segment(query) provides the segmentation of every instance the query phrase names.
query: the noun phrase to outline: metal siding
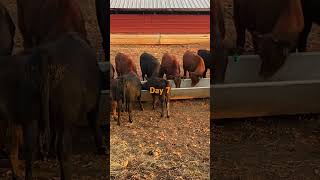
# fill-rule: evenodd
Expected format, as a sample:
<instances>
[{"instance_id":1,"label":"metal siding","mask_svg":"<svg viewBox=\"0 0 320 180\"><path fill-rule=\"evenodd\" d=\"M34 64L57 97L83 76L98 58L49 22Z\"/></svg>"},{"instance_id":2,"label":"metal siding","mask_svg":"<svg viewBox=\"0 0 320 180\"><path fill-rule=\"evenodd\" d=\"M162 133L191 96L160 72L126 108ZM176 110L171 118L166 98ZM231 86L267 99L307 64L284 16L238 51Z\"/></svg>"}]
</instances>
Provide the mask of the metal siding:
<instances>
[{"instance_id":1,"label":"metal siding","mask_svg":"<svg viewBox=\"0 0 320 180\"><path fill-rule=\"evenodd\" d=\"M110 0L110 8L113 9L162 9L171 8L180 9L178 8L185 9L210 9L210 0Z\"/></svg>"},{"instance_id":2,"label":"metal siding","mask_svg":"<svg viewBox=\"0 0 320 180\"><path fill-rule=\"evenodd\" d=\"M112 14L110 18L110 29L111 33L157 33L180 34L195 34L210 33L210 15L152 15L120 14Z\"/></svg>"}]
</instances>

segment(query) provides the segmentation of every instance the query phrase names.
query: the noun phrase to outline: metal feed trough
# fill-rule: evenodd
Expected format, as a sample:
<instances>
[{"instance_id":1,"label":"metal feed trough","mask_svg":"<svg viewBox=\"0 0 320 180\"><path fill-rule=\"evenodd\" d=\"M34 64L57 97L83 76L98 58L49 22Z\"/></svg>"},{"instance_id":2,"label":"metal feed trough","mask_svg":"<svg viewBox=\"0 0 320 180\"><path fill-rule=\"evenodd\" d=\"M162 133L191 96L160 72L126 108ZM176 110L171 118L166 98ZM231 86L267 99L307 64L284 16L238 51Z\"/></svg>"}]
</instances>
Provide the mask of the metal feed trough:
<instances>
[{"instance_id":1,"label":"metal feed trough","mask_svg":"<svg viewBox=\"0 0 320 180\"><path fill-rule=\"evenodd\" d=\"M175 88L174 82L170 79L169 81L171 85L170 95L170 99L176 99L174 100L181 99L188 99L205 98L209 98L210 96L210 78L202 78L204 79L200 79L199 83L194 87L191 87L191 80L189 79L182 79L180 88ZM151 101L152 97L149 91L147 90L142 90L142 101ZM100 93L105 94L109 93L109 90L105 90ZM147 81L141 81L141 83L145 83Z\"/></svg>"},{"instance_id":2,"label":"metal feed trough","mask_svg":"<svg viewBox=\"0 0 320 180\"><path fill-rule=\"evenodd\" d=\"M320 52L314 52L312 53L296 53L289 56L286 62L283 66L273 77L266 81L263 81L258 74L260 67L261 60L256 55L245 56L241 56L238 62L234 62L230 57L224 84L211 85L211 113L211 119L235 118L252 117L278 115L291 115L307 113L320 113Z\"/></svg>"}]
</instances>

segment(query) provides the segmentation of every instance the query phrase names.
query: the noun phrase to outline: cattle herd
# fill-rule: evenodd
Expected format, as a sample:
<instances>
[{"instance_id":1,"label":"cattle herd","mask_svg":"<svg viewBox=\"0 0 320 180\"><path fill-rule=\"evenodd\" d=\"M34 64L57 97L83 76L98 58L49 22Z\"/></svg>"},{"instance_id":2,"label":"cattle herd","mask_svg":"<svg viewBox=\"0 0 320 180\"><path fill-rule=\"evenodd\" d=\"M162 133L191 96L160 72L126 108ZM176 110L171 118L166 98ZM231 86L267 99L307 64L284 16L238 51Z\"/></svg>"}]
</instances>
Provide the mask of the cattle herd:
<instances>
[{"instance_id":1,"label":"cattle herd","mask_svg":"<svg viewBox=\"0 0 320 180\"><path fill-rule=\"evenodd\" d=\"M7 156L6 139L10 137L10 145L9 157L12 167L12 173L13 179L21 179L24 175L26 179L32 180L32 163L35 158L53 157L57 156L60 164L61 179L71 179L72 175L71 159L72 147L72 130L74 122L81 120L86 120L92 129L98 154L106 154L106 149L103 141L102 132L98 119L100 92L105 85L96 58L96 50L92 48L87 38L85 23L78 1L74 0L17 0L17 7L18 27L22 35L24 50L12 55L16 27L5 6L0 3L0 80L7 83L0 87L0 154ZM107 2L103 0L96 0L97 19L104 42L103 46L106 53L107 16L106 12ZM21 170L21 162L18 157L23 157L25 170ZM10 136L6 131L10 124L11 130ZM23 150L21 155L19 149Z\"/></svg>"},{"instance_id":2,"label":"cattle herd","mask_svg":"<svg viewBox=\"0 0 320 180\"><path fill-rule=\"evenodd\" d=\"M179 61L175 55L167 53L163 54L161 63L152 55L144 52L140 57L140 66L143 80L147 79L146 83L142 84L138 75L134 60L126 54L118 53L115 58L115 67L110 65L110 72L111 82L109 76L109 64L107 63L107 72L101 72L96 59L96 52L88 41L84 18L77 0L16 0L18 23L16 27L5 6L0 3L0 80L6 84L0 87L0 155L9 154L14 179L21 178L25 173L25 179L32 179L32 165L34 152L40 156L36 158L57 156L60 164L61 179L71 179L71 157L72 125L74 121L86 119L92 129L98 154L104 154L106 150L104 145L98 115L102 111L99 107L100 91L110 87L112 103L112 113L118 112L117 122L120 126L120 111L126 111L129 115L129 121L132 122L131 112L137 102L142 112L141 90L148 90L152 87L165 92L170 86L169 80L173 80L176 87L180 87L181 79L186 78L188 73L194 87L206 74L208 68L213 70L214 83L223 82L224 75L227 64L226 58L230 49L225 44L226 31L224 21L223 7L220 0L211 0L211 31L214 37L211 41L211 50L214 52L212 58L209 50L200 50L196 53L187 50L183 56L183 76L181 75ZM236 42L236 50L241 54L244 49L246 29L252 34L255 53L261 57L262 63L260 70L260 75L265 78L272 77L284 63L289 54L297 50L301 52L306 51L307 38L313 22L320 24L320 0L234 0L234 19L237 37ZM103 43L104 53L108 53L107 25L108 21L106 0L96 0L96 14ZM153 109L155 109L155 101L158 96L162 110L161 117L169 117L169 93L153 93ZM23 38L23 51L13 54L15 28L19 28ZM6 141L9 124L12 128L10 136L11 152L7 152ZM19 156L19 149L22 145L25 170L21 170ZM113 77L116 70L117 78Z\"/></svg>"},{"instance_id":3,"label":"cattle herd","mask_svg":"<svg viewBox=\"0 0 320 180\"><path fill-rule=\"evenodd\" d=\"M307 39L312 27L312 23L320 24L320 15L319 11L320 5L320 1L316 0L284 0L280 1L270 0L233 0L233 14L236 33L236 50L239 54L243 53L247 29L251 34L255 53L259 55L262 61L260 69L260 76L266 79L272 76L282 67L290 53L298 51L302 52L306 51L307 43ZM224 80L224 76L227 64L226 58L227 54L234 53L231 47L228 47L224 41L226 37L226 32L224 20L223 7L220 0L211 0L211 33L213 36L211 42L211 49L214 53L213 58L213 83L222 83Z\"/></svg>"},{"instance_id":4,"label":"cattle herd","mask_svg":"<svg viewBox=\"0 0 320 180\"><path fill-rule=\"evenodd\" d=\"M143 111L143 107L141 101L141 90L146 90L150 91L150 87L159 90L159 93L152 93L153 103L153 111L155 108L155 101L158 96L162 110L161 117L164 117L164 106L166 109L168 119L169 117L169 93L165 93L171 88L168 80L173 80L177 88L180 88L182 78L187 78L187 71L192 82L190 86L194 87L199 82L202 77L205 79L210 60L210 51L206 50L198 50L197 54L187 50L183 56L183 63L184 75L181 77L180 64L176 56L168 53L165 53L162 57L161 63L152 55L146 52L140 55L140 65L142 77L142 80L148 80L142 85L138 76L137 69L133 58L123 53L118 53L115 57L115 67L111 64L112 67L110 72L111 82L111 90L112 114L115 115L118 111L118 125L120 125L120 112L123 111L122 105L125 104L125 109L129 115L129 121L132 122L131 111L136 102L139 103L141 111ZM114 68L117 74L117 78L114 78ZM164 75L166 75L166 79L164 79Z\"/></svg>"}]
</instances>

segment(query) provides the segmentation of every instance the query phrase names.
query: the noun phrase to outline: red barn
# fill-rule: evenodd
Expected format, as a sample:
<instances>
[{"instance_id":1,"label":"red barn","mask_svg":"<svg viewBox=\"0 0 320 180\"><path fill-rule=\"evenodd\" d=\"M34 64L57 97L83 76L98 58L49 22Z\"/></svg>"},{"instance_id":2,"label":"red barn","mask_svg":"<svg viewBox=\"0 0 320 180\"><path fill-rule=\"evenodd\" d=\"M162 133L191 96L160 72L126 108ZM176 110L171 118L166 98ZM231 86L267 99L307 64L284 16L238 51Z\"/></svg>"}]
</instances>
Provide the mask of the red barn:
<instances>
[{"instance_id":1,"label":"red barn","mask_svg":"<svg viewBox=\"0 0 320 180\"><path fill-rule=\"evenodd\" d=\"M119 33L148 34L210 34L210 0L110 0L110 8L111 13L110 20L110 30L112 34Z\"/></svg>"}]
</instances>

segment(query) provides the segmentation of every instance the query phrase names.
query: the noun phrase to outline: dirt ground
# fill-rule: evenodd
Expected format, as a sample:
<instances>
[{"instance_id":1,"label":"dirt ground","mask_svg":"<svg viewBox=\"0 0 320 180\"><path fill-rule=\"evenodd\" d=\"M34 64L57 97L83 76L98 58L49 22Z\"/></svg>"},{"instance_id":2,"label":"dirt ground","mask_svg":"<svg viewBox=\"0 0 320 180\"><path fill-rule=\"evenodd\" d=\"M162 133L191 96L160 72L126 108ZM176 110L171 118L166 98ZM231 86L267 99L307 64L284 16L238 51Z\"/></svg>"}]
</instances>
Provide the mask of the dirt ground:
<instances>
[{"instance_id":1,"label":"dirt ground","mask_svg":"<svg viewBox=\"0 0 320 180\"><path fill-rule=\"evenodd\" d=\"M152 110L150 103L144 103L145 110L142 112L138 110L134 112L132 125L129 123L127 114L122 116L121 126L117 125L115 120L111 120L110 159L111 179L209 179L209 146L210 142L209 119L209 100L208 100L176 101L171 103L171 116L169 119L165 118L160 118L160 109Z\"/></svg>"},{"instance_id":2,"label":"dirt ground","mask_svg":"<svg viewBox=\"0 0 320 180\"><path fill-rule=\"evenodd\" d=\"M226 120L211 127L211 152L213 156L211 164L211 179L222 180L267 180L272 179L276 180L280 179L307 180L316 180L320 179L320 120L318 116L296 116L260 118L250 118L234 120ZM224 0L225 6L227 30L227 36L231 42L235 43L235 33L232 18L232 0ZM315 24L309 37L308 46L308 51L320 51L320 27ZM252 48L251 42L247 41L247 51Z\"/></svg>"},{"instance_id":3,"label":"dirt ground","mask_svg":"<svg viewBox=\"0 0 320 180\"><path fill-rule=\"evenodd\" d=\"M197 100L173 101L170 104L170 110L171 116L169 119L165 118L160 118L160 108L158 107L156 111L152 111L151 101L143 103L145 111L135 110L133 118L133 124L129 123L127 114L122 113L121 127L117 125L115 120L111 119L110 127L111 131L110 148L110 170L111 179L209 179L209 160L210 156L209 149L210 140L209 105L209 99ZM199 49L209 49L209 46L193 45L166 45L152 46L142 45L136 46L128 45L124 46L112 45L111 50L110 60L114 65L114 57L119 51L130 55L135 60L139 75L141 76L139 61L140 55L145 51L150 53L160 60L163 53L168 52L176 55L182 66L182 57L184 52L188 49L195 52Z\"/></svg>"},{"instance_id":4,"label":"dirt ground","mask_svg":"<svg viewBox=\"0 0 320 180\"><path fill-rule=\"evenodd\" d=\"M95 151L92 134L88 127L78 127L74 129L73 152L72 160L73 168L73 179L108 179L106 170L107 166L107 156L99 156L95 154ZM102 58L103 51L101 45L101 37L100 32L98 28L96 17L95 6L95 0L79 0L86 23L86 28L88 33L88 37L90 42L97 52L98 58ZM59 179L59 166L57 161L53 160L46 162L41 161L34 163L34 177L37 179ZM14 21L17 27L16 1L17 0L0 0L9 10L10 14ZM22 40L21 35L18 28L17 28L18 32L16 33L15 42L15 51L16 51L22 48ZM9 179L11 172L8 168L0 168L0 179Z\"/></svg>"}]
</instances>

